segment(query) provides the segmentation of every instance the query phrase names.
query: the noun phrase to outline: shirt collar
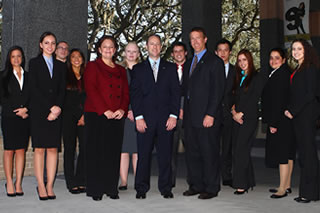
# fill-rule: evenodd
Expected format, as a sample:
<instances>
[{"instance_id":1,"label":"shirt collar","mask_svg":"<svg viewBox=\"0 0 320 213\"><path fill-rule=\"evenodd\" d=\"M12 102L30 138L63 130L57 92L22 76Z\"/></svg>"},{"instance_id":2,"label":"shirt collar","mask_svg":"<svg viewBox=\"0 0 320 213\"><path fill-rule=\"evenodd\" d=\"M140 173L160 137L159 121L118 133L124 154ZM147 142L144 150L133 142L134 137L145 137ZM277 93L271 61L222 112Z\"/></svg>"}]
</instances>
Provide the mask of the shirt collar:
<instances>
[{"instance_id":1,"label":"shirt collar","mask_svg":"<svg viewBox=\"0 0 320 213\"><path fill-rule=\"evenodd\" d=\"M20 67L21 69L21 75L25 74L24 73L24 71L22 67ZM14 74L18 75L17 74L17 71L15 69L13 70Z\"/></svg>"},{"instance_id":2,"label":"shirt collar","mask_svg":"<svg viewBox=\"0 0 320 213\"><path fill-rule=\"evenodd\" d=\"M204 49L204 50L197 54L193 54L196 55L197 55L198 59L198 61L200 61L203 55L206 53L207 49Z\"/></svg>"},{"instance_id":3,"label":"shirt collar","mask_svg":"<svg viewBox=\"0 0 320 213\"><path fill-rule=\"evenodd\" d=\"M156 60L151 59L153 58L148 57L148 59L151 65L152 65L155 61L158 67L160 63L160 57Z\"/></svg>"}]
</instances>

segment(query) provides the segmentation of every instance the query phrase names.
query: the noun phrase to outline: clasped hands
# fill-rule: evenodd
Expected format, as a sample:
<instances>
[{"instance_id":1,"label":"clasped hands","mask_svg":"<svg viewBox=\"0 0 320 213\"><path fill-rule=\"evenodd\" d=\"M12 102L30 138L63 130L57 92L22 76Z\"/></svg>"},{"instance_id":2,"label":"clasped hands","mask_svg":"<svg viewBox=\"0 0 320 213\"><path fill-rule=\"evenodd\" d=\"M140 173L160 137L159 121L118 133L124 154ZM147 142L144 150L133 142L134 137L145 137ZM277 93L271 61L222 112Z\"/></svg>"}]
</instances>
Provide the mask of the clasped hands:
<instances>
[{"instance_id":1,"label":"clasped hands","mask_svg":"<svg viewBox=\"0 0 320 213\"><path fill-rule=\"evenodd\" d=\"M136 121L136 125L137 131L141 132L139 133L144 133L146 131L147 127L146 123L144 119L139 119L137 120ZM176 127L177 119L173 117L169 117L166 123L166 130L169 131L170 131Z\"/></svg>"},{"instance_id":2,"label":"clasped hands","mask_svg":"<svg viewBox=\"0 0 320 213\"><path fill-rule=\"evenodd\" d=\"M55 105L56 106L52 106L50 109L50 112L47 118L48 121L52 121L56 120L61 113L61 109L60 107Z\"/></svg>"},{"instance_id":3,"label":"clasped hands","mask_svg":"<svg viewBox=\"0 0 320 213\"><path fill-rule=\"evenodd\" d=\"M234 110L232 111L233 119L233 120L240 124L241 126L243 123L243 119L244 113L242 112L237 112Z\"/></svg>"},{"instance_id":4,"label":"clasped hands","mask_svg":"<svg viewBox=\"0 0 320 213\"><path fill-rule=\"evenodd\" d=\"M116 119L118 120L122 118L125 112L123 111L125 110L119 109L117 110L114 112L113 112L110 110L105 111L104 114L108 119Z\"/></svg>"},{"instance_id":5,"label":"clasped hands","mask_svg":"<svg viewBox=\"0 0 320 213\"><path fill-rule=\"evenodd\" d=\"M25 107L21 108L18 108L13 111L15 114L23 119L26 119L28 116L27 111L28 113L28 109Z\"/></svg>"}]
</instances>

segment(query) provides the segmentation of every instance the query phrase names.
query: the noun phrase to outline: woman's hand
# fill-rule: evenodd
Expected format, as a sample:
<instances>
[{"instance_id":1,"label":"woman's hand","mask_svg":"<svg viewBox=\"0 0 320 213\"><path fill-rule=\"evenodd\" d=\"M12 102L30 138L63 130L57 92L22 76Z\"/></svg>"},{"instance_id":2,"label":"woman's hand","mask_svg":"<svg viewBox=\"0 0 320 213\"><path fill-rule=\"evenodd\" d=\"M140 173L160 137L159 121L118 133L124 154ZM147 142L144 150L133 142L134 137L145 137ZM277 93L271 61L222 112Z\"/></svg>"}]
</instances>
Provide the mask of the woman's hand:
<instances>
[{"instance_id":1,"label":"woman's hand","mask_svg":"<svg viewBox=\"0 0 320 213\"><path fill-rule=\"evenodd\" d=\"M122 118L124 114L124 110L120 109L118 110L113 113L113 117L114 119L118 119L118 120Z\"/></svg>"},{"instance_id":2,"label":"woman's hand","mask_svg":"<svg viewBox=\"0 0 320 213\"><path fill-rule=\"evenodd\" d=\"M270 129L270 133L274 134L275 133L277 132L277 128L272 127L268 128Z\"/></svg>"},{"instance_id":3,"label":"woman's hand","mask_svg":"<svg viewBox=\"0 0 320 213\"><path fill-rule=\"evenodd\" d=\"M133 112L134 111L130 110L129 109L127 117L130 121L134 122L134 119Z\"/></svg>"},{"instance_id":4,"label":"woman's hand","mask_svg":"<svg viewBox=\"0 0 320 213\"><path fill-rule=\"evenodd\" d=\"M26 119L28 116L27 111L28 113L28 109L25 107L23 108L18 108L13 111L15 114L16 112L16 115L24 119Z\"/></svg>"},{"instance_id":5,"label":"woman's hand","mask_svg":"<svg viewBox=\"0 0 320 213\"><path fill-rule=\"evenodd\" d=\"M108 119L113 119L114 117L114 113L110 110L108 110L104 112L104 114L107 118Z\"/></svg>"},{"instance_id":6,"label":"woman's hand","mask_svg":"<svg viewBox=\"0 0 320 213\"><path fill-rule=\"evenodd\" d=\"M244 114L241 112L237 112L233 111L235 112L231 114L233 114L233 119L238 123L242 125L243 123L243 118Z\"/></svg>"},{"instance_id":7,"label":"woman's hand","mask_svg":"<svg viewBox=\"0 0 320 213\"><path fill-rule=\"evenodd\" d=\"M78 121L77 126L84 126L85 124L84 119L84 115L82 115Z\"/></svg>"},{"instance_id":8,"label":"woman's hand","mask_svg":"<svg viewBox=\"0 0 320 213\"><path fill-rule=\"evenodd\" d=\"M51 113L53 113L57 118L59 116L61 112L61 108L58 106L55 105L50 108Z\"/></svg>"},{"instance_id":9,"label":"woman's hand","mask_svg":"<svg viewBox=\"0 0 320 213\"><path fill-rule=\"evenodd\" d=\"M293 117L291 113L287 110L285 110L284 115L290 119L293 119Z\"/></svg>"},{"instance_id":10,"label":"woman's hand","mask_svg":"<svg viewBox=\"0 0 320 213\"><path fill-rule=\"evenodd\" d=\"M57 119L57 116L53 113L52 112L50 113L49 114L47 118L48 121L53 121Z\"/></svg>"}]
</instances>

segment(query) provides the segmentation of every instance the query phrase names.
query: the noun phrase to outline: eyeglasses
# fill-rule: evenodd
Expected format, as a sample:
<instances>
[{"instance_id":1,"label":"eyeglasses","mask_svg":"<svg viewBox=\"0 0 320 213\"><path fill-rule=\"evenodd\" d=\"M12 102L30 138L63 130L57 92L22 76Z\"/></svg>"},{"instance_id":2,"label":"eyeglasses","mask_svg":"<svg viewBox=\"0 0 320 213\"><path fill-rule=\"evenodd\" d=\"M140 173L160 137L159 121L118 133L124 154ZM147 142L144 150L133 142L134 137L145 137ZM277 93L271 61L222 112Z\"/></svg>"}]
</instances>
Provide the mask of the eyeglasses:
<instances>
[{"instance_id":1,"label":"eyeglasses","mask_svg":"<svg viewBox=\"0 0 320 213\"><path fill-rule=\"evenodd\" d=\"M68 51L68 47L63 47L59 46L59 47L56 48L58 49L62 49L60 50Z\"/></svg>"}]
</instances>

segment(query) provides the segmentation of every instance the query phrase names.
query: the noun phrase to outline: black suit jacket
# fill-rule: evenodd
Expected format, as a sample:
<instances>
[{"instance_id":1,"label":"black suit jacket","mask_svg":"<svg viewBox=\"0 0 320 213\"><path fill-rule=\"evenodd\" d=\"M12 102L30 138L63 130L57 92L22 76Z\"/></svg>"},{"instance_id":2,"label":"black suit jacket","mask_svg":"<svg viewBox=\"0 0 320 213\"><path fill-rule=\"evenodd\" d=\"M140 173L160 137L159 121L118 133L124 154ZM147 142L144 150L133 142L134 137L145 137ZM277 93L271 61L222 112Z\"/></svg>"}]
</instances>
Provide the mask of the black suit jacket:
<instances>
[{"instance_id":1,"label":"black suit jacket","mask_svg":"<svg viewBox=\"0 0 320 213\"><path fill-rule=\"evenodd\" d=\"M66 84L65 75L66 77L66 64L55 59L53 59L53 75L51 79L51 77L46 63L42 55L39 56L30 60L29 64L29 68L30 90L30 109L36 113L46 116L50 113L50 108L55 105L62 108L64 99Z\"/></svg>"},{"instance_id":2,"label":"black suit jacket","mask_svg":"<svg viewBox=\"0 0 320 213\"><path fill-rule=\"evenodd\" d=\"M8 91L9 93L7 97L4 93L2 82L3 84L3 78L4 72L1 72L0 79L0 94L2 109L2 116L4 116L15 117L16 115L13 111L18 108L22 108L24 107L28 108L29 100L29 87L28 76L28 72L24 71L24 75L23 73L24 78L23 87L21 91L19 83L13 73L11 76L8 83Z\"/></svg>"},{"instance_id":3,"label":"black suit jacket","mask_svg":"<svg viewBox=\"0 0 320 213\"><path fill-rule=\"evenodd\" d=\"M290 78L290 71L289 67L284 63L280 68L273 73L271 77L269 77L268 81L263 91L262 98L262 103L263 121L267 123L272 127L278 128L280 121L284 115L284 110L285 112L288 102L289 98Z\"/></svg>"},{"instance_id":4,"label":"black suit jacket","mask_svg":"<svg viewBox=\"0 0 320 213\"><path fill-rule=\"evenodd\" d=\"M159 122L164 122L168 119L170 114L178 116L180 105L180 91L176 65L161 59L160 61L157 79L157 82L155 82L152 69L149 60L144 61L134 66L132 72L132 77L130 87L130 92L131 106L135 117L138 116L143 115L145 121L148 127L151 125L155 125Z\"/></svg>"},{"instance_id":5,"label":"black suit jacket","mask_svg":"<svg viewBox=\"0 0 320 213\"><path fill-rule=\"evenodd\" d=\"M224 93L225 81L225 77L224 64L222 60L216 55L208 51L201 57L201 58L191 76L189 76L190 69L192 61L192 58L187 61L184 66L183 77L182 93L184 98L184 109L186 109L186 104L188 104L190 115L184 113L184 116L191 120L193 126L199 128L203 127L203 120L206 114L212 116L216 119L221 119L222 113L222 101Z\"/></svg>"},{"instance_id":6,"label":"black suit jacket","mask_svg":"<svg viewBox=\"0 0 320 213\"><path fill-rule=\"evenodd\" d=\"M223 106L223 115L225 119L228 118L232 118L231 114L232 100L232 91L234 83L235 77L235 67L231 64L229 64L229 68L228 75L226 79L225 86L225 90L222 104Z\"/></svg>"}]
</instances>

